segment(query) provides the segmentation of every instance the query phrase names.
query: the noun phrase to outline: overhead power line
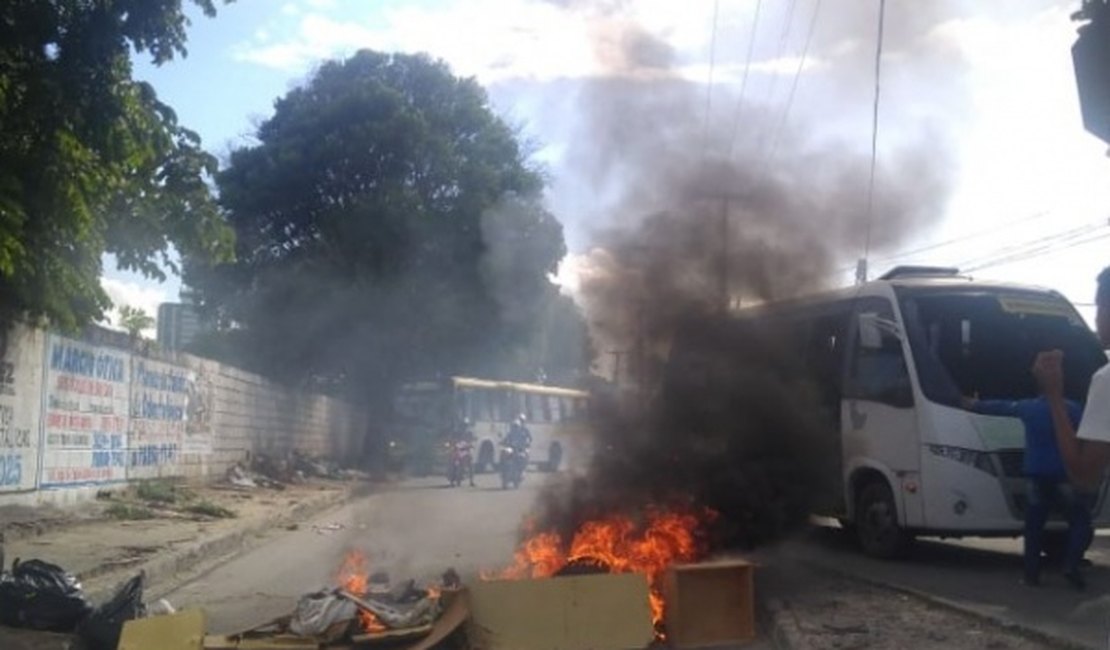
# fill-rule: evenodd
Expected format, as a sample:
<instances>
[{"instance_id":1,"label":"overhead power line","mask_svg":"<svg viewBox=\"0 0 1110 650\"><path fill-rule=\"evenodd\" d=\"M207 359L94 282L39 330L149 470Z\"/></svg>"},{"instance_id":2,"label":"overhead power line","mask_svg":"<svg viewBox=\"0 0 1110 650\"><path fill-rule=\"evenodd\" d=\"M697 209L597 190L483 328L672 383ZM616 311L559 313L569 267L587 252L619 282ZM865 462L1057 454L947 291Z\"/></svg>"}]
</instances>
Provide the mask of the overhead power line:
<instances>
[{"instance_id":1,"label":"overhead power line","mask_svg":"<svg viewBox=\"0 0 1110 650\"><path fill-rule=\"evenodd\" d=\"M770 168L777 153L778 145L784 128L791 110L801 75L807 60L809 50L819 15L822 0L816 0L809 24L804 43L785 104L773 133L768 153L765 159L765 168Z\"/></svg>"},{"instance_id":2,"label":"overhead power line","mask_svg":"<svg viewBox=\"0 0 1110 650\"><path fill-rule=\"evenodd\" d=\"M792 27L797 0L790 0L788 4L778 45L774 58L770 61L776 63L782 60L786 53L786 49ZM778 85L779 75L776 70L771 70L771 81L767 84L767 88L763 104L770 107ZM767 135L766 130L761 130L761 135L758 149L762 150L762 145Z\"/></svg>"},{"instance_id":3,"label":"overhead power line","mask_svg":"<svg viewBox=\"0 0 1110 650\"><path fill-rule=\"evenodd\" d=\"M1110 229L1104 224L1085 232L1079 232L1070 236L1056 239L1048 243L1039 243L1024 250L1018 251L1012 254L967 265L964 270L969 272L1026 261L1034 258L1057 253L1110 238Z\"/></svg>"},{"instance_id":4,"label":"overhead power line","mask_svg":"<svg viewBox=\"0 0 1110 650\"><path fill-rule=\"evenodd\" d=\"M726 157L731 158L733 154L739 129L740 121L743 110L750 71L753 58L760 14L761 10L762 0L756 0L755 8L749 36L746 58L739 95L733 121Z\"/></svg>"},{"instance_id":5,"label":"overhead power line","mask_svg":"<svg viewBox=\"0 0 1110 650\"><path fill-rule=\"evenodd\" d=\"M860 280L866 280L866 265L870 254L873 218L875 177L877 160L877 143L880 100L881 63L882 58L886 0L880 0L879 5L878 26L875 56L874 77L874 96L872 116L871 151L870 172L869 176L867 202L866 229L862 269Z\"/></svg>"},{"instance_id":6,"label":"overhead power line","mask_svg":"<svg viewBox=\"0 0 1110 650\"><path fill-rule=\"evenodd\" d=\"M715 55L718 31L720 0L714 0L711 31L708 74L706 92L704 125L702 141L702 157L704 159L708 143L711 119L712 96L713 90L715 66Z\"/></svg>"}]
</instances>

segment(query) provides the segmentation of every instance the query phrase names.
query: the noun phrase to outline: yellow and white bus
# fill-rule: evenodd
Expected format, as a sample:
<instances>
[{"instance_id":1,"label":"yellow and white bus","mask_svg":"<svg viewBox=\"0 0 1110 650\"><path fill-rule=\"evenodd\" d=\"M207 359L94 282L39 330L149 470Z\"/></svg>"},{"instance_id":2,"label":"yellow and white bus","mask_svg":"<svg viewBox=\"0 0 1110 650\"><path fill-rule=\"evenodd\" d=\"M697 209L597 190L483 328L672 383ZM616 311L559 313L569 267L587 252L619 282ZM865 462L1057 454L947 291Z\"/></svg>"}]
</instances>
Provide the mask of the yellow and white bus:
<instances>
[{"instance_id":1,"label":"yellow and white bus","mask_svg":"<svg viewBox=\"0 0 1110 650\"><path fill-rule=\"evenodd\" d=\"M402 463L417 474L431 474L443 467L445 440L464 418L469 419L476 438L475 472L490 472L496 467L498 444L515 418L523 416L533 438L530 460L539 470L551 472L584 463L587 446L586 425L590 394L580 390L536 384L498 381L466 377L452 377L444 380L415 383L402 386L395 399L395 417L390 444L396 463Z\"/></svg>"}]
</instances>

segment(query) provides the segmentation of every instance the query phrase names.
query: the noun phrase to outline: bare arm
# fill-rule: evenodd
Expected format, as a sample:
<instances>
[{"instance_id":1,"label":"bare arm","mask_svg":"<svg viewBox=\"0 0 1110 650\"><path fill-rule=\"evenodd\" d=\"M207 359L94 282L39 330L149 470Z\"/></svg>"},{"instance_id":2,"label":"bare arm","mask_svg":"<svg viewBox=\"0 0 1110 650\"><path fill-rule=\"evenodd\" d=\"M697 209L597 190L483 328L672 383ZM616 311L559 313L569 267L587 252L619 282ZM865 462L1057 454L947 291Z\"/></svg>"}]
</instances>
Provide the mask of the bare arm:
<instances>
[{"instance_id":1,"label":"bare arm","mask_svg":"<svg viewBox=\"0 0 1110 650\"><path fill-rule=\"evenodd\" d=\"M1036 377L1041 386L1050 407L1056 441L1063 461L1071 479L1077 486L1088 488L1096 488L1100 485L1103 472L1110 463L1110 443L1090 440L1080 440L1068 412L1063 392L1062 354L1058 351L1039 353L1033 369Z\"/></svg>"}]
</instances>

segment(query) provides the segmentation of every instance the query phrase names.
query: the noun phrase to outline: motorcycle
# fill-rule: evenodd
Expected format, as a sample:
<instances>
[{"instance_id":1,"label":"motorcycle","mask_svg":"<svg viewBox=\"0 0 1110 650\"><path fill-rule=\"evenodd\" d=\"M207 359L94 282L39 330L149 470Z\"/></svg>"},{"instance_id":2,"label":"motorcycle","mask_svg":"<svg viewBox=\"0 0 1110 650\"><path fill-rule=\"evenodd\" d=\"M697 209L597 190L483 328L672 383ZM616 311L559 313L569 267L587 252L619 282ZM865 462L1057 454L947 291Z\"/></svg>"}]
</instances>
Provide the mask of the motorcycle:
<instances>
[{"instance_id":1,"label":"motorcycle","mask_svg":"<svg viewBox=\"0 0 1110 650\"><path fill-rule=\"evenodd\" d=\"M450 486L455 487L461 485L464 479L470 477L469 471L472 466L472 446L469 442L459 441L460 442L448 443L451 448L448 461L447 476Z\"/></svg>"},{"instance_id":2,"label":"motorcycle","mask_svg":"<svg viewBox=\"0 0 1110 650\"><path fill-rule=\"evenodd\" d=\"M500 466L502 489L517 488L521 485L528 462L528 450L524 448L515 448L504 444L501 455Z\"/></svg>"}]
</instances>

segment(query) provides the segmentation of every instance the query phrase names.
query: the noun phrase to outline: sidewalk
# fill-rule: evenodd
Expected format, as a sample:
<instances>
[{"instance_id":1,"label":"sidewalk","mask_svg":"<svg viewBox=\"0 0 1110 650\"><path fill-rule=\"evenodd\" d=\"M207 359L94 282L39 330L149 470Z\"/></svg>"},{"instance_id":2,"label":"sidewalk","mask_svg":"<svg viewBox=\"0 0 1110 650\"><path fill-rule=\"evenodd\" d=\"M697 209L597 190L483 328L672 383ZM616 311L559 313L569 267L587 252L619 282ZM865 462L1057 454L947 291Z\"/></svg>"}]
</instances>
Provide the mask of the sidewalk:
<instances>
[{"instance_id":1,"label":"sidewalk","mask_svg":"<svg viewBox=\"0 0 1110 650\"><path fill-rule=\"evenodd\" d=\"M0 516L5 537L4 550L9 565L14 558L30 559L35 558L56 564L79 577L90 600L95 603L109 597L119 583L141 571L146 571L148 598L168 591L179 579L207 569L250 543L251 539L270 529L295 526L355 496L370 492L366 483L316 480L302 485L289 485L283 490L262 488L240 489L213 486L190 488L198 501L228 509L236 514L234 518L218 518L196 514L158 511L156 519L122 520L105 515L106 503L90 504L75 512L44 511L38 520L26 509Z\"/></svg>"}]
</instances>

